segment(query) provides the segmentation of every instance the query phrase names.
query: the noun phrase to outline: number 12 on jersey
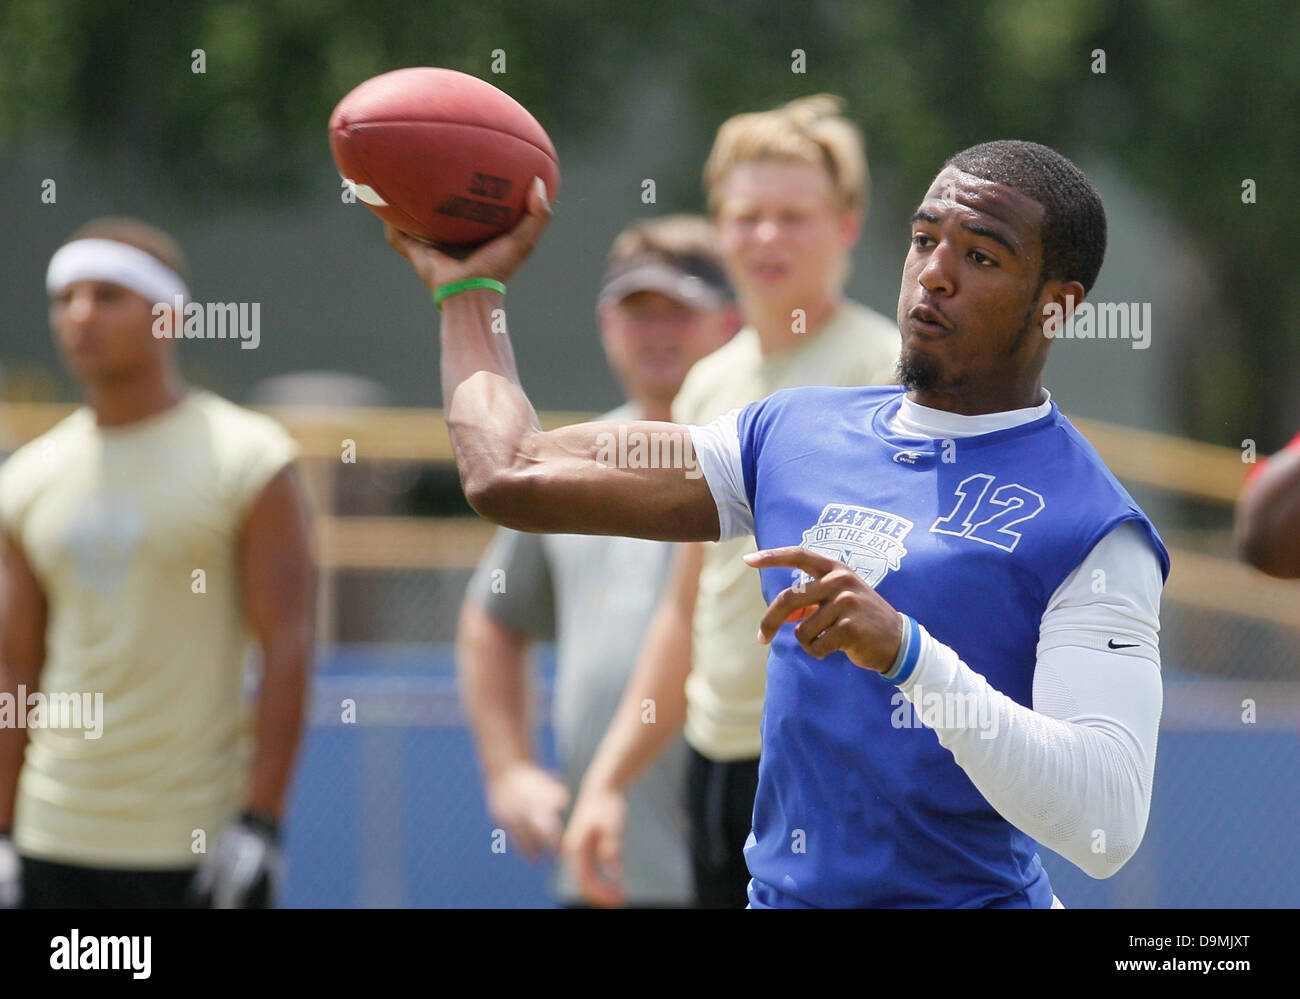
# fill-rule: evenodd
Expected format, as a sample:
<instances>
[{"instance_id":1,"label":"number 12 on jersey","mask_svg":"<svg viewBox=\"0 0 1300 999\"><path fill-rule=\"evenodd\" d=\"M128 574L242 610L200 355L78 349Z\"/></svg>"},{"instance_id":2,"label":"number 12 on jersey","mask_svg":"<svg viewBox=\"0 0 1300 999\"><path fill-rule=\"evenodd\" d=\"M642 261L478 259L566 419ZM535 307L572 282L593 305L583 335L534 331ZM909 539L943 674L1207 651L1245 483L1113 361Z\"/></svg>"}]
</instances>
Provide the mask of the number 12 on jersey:
<instances>
[{"instance_id":1,"label":"number 12 on jersey","mask_svg":"<svg viewBox=\"0 0 1300 999\"><path fill-rule=\"evenodd\" d=\"M1010 528L1033 518L1044 509L1045 503L1040 494L1017 483L1005 483L994 488L995 476L976 472L957 484L955 504L949 513L938 518L930 528L931 532L967 538L1010 552L1014 550L1022 535Z\"/></svg>"}]
</instances>

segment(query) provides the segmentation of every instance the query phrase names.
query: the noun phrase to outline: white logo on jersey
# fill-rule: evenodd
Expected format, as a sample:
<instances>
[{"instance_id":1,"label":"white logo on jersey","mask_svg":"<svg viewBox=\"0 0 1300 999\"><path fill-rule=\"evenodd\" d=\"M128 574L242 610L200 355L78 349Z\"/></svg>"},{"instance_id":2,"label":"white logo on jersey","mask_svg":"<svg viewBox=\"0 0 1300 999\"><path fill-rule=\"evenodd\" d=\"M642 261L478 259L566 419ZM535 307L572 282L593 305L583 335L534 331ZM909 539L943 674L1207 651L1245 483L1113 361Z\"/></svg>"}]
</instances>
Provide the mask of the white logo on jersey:
<instances>
[{"instance_id":1,"label":"white logo on jersey","mask_svg":"<svg viewBox=\"0 0 1300 999\"><path fill-rule=\"evenodd\" d=\"M63 538L63 543L73 562L79 582L88 587L103 592L110 592L121 586L145 534L146 526L144 514L135 496L122 492L103 492L86 497L70 517Z\"/></svg>"},{"instance_id":2,"label":"white logo on jersey","mask_svg":"<svg viewBox=\"0 0 1300 999\"><path fill-rule=\"evenodd\" d=\"M902 558L908 553L902 541L914 526L912 521L887 512L865 507L842 504L828 504L821 513L816 524L804 532L802 542L803 547L844 563L873 588L879 585L889 571L899 569ZM796 578L808 579L807 575L796 569Z\"/></svg>"}]
</instances>

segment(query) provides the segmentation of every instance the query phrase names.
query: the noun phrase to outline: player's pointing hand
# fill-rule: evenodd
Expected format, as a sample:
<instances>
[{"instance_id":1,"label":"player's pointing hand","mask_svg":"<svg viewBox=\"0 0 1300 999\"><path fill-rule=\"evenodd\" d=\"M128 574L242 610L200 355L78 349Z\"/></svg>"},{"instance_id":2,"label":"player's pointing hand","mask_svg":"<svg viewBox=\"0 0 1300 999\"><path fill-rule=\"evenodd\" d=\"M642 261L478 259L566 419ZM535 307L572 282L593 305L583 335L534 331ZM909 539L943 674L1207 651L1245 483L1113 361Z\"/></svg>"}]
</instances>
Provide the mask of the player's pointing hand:
<instances>
[{"instance_id":1,"label":"player's pointing hand","mask_svg":"<svg viewBox=\"0 0 1300 999\"><path fill-rule=\"evenodd\" d=\"M469 278L490 278L506 283L533 250L552 215L542 180L536 179L527 199L525 213L514 228L475 248L462 258L423 240L405 234L390 224L384 224L387 242L410 262L423 282L430 290Z\"/></svg>"},{"instance_id":2,"label":"player's pointing hand","mask_svg":"<svg viewBox=\"0 0 1300 999\"><path fill-rule=\"evenodd\" d=\"M768 645L783 623L798 621L794 633L804 651L819 659L839 650L858 666L883 673L890 669L901 645L903 630L899 614L848 566L798 545L750 553L744 557L747 564L758 569L777 567L798 568L812 578L782 590L770 604L760 624L758 639Z\"/></svg>"}]
</instances>

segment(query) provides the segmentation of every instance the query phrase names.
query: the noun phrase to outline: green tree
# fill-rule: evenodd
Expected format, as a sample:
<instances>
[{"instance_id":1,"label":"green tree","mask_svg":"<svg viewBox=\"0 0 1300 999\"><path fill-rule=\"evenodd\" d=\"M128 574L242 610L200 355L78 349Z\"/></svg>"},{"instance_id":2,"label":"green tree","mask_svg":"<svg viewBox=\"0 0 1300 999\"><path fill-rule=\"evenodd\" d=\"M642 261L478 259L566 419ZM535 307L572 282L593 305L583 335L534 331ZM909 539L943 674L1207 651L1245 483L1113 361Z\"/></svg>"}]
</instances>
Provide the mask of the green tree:
<instances>
[{"instance_id":1,"label":"green tree","mask_svg":"<svg viewBox=\"0 0 1300 999\"><path fill-rule=\"evenodd\" d=\"M1300 89L1300 8L1286 0L1261 0L1249 9L1169 0L1005 0L951 6L908 0L793 5L786 0L738 0L720 5L666 0L651 5L483 0L466 3L318 0L196 2L157 0L12 0L0 6L0 150L47 142L121 160L149 181L198 198L218 192L279 203L295 196L326 154L325 122L337 99L365 78L402 65L444 65L491 79L529 107L557 139L599 139L601 129L635 99L633 80L669 81L690 102L682 135L706 136L724 115L823 90L843 94L870 138L874 160L909 176L928 177L953 150L990 137L1032 137L1074 154L1104 154L1117 163L1194 238L1231 310L1220 329L1200 331L1179 372L1187 431L1214 440L1243 425L1260 428L1264 443L1281 443L1283 406L1300 376L1297 224L1300 210L1288 187L1300 149L1295 98ZM1242 184L1254 181L1257 203L1242 203ZM493 52L507 60L505 75L491 74ZM795 49L804 52L803 72L795 72ZM698 167L682 165L691 185Z\"/></svg>"}]
</instances>

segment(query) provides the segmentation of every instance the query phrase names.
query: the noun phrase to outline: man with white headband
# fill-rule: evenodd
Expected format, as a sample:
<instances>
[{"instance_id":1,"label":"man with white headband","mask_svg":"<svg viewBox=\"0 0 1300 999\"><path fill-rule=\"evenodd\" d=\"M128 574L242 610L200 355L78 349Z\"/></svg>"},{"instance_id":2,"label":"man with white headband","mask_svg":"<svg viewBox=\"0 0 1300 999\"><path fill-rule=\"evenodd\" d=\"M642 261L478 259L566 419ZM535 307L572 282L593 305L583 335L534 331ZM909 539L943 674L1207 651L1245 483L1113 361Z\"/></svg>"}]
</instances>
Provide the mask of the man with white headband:
<instances>
[{"instance_id":1,"label":"man with white headband","mask_svg":"<svg viewBox=\"0 0 1300 999\"><path fill-rule=\"evenodd\" d=\"M273 904L280 816L296 750L314 639L315 570L309 542L309 514L295 466L293 441L277 423L182 382L171 338L155 335L158 314L190 299L181 252L165 233L130 219L104 219L88 224L54 254L47 273L51 328L65 364L84 389L87 404L0 465L0 518L7 571L0 639L0 904L66 908L211 906L256 907ZM261 647L261 687L250 719L242 698L245 653L250 634Z\"/></svg>"},{"instance_id":2,"label":"man with white headband","mask_svg":"<svg viewBox=\"0 0 1300 999\"><path fill-rule=\"evenodd\" d=\"M79 280L92 280L116 284L135 292L149 303L171 303L177 298L189 301L189 288L176 270L148 252L118 241L98 238L82 238L65 243L53 256L47 270L46 289L51 298L57 298L72 284Z\"/></svg>"}]
</instances>

